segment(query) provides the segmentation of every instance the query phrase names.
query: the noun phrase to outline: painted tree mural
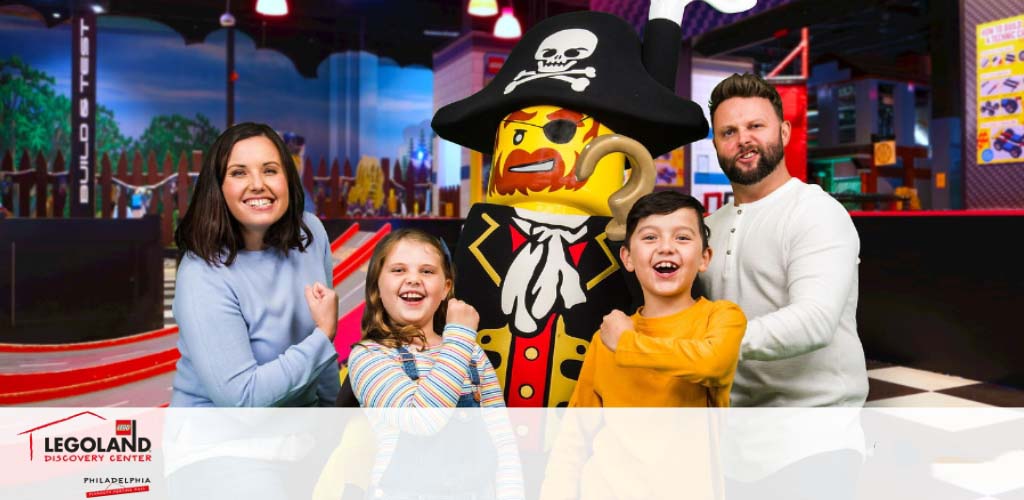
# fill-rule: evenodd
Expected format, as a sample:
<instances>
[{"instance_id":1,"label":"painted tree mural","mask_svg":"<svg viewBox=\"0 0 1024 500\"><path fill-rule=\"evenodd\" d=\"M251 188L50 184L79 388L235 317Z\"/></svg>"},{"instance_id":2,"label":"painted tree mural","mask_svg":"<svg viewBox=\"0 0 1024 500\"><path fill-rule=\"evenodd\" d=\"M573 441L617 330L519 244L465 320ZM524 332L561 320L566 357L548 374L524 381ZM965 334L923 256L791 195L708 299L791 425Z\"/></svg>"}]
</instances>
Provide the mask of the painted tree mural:
<instances>
[{"instance_id":1,"label":"painted tree mural","mask_svg":"<svg viewBox=\"0 0 1024 500\"><path fill-rule=\"evenodd\" d=\"M70 99L54 90L55 78L26 64L16 55L9 59L0 60L0 152L8 150L15 152L25 150L32 153L41 152L50 159L60 150L67 157L70 151ZM97 115L97 149L101 153L121 151L131 146L131 140L121 134L113 112L100 104Z\"/></svg>"},{"instance_id":2,"label":"painted tree mural","mask_svg":"<svg viewBox=\"0 0 1024 500\"><path fill-rule=\"evenodd\" d=\"M194 150L206 151L213 143L220 133L219 129L213 125L208 118L201 113L197 113L193 119L177 114L156 116L151 121L149 125L133 146L138 150L146 152L153 151L160 159L169 152L173 158L177 158L183 153L189 153Z\"/></svg>"}]
</instances>

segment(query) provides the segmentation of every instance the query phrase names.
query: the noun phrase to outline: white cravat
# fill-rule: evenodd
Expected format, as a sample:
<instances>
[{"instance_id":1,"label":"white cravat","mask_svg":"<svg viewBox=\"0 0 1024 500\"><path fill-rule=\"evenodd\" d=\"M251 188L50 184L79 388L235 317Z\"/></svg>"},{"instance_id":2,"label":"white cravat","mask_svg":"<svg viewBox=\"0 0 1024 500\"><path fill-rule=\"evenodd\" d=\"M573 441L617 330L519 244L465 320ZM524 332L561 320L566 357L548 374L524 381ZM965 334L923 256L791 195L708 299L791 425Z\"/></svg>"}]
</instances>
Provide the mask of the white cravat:
<instances>
[{"instance_id":1,"label":"white cravat","mask_svg":"<svg viewBox=\"0 0 1024 500\"><path fill-rule=\"evenodd\" d=\"M588 232L583 220L575 227L552 225L513 216L512 221L529 238L516 255L503 282L502 293L502 310L504 314L513 316L513 323L516 329L525 333L534 333L538 328L537 321L545 317L551 310L560 295L567 309L587 301L580 283L579 274L571 263L566 260L566 247L580 240Z\"/></svg>"}]
</instances>

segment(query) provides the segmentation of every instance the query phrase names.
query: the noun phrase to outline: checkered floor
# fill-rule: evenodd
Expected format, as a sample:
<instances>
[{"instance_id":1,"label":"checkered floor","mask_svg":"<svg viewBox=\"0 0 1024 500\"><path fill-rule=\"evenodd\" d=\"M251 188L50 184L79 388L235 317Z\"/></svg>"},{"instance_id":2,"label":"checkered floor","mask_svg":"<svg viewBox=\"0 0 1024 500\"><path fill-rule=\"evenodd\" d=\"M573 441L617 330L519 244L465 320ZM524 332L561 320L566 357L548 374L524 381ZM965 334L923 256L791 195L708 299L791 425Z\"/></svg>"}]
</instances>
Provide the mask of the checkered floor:
<instances>
[{"instance_id":1,"label":"checkered floor","mask_svg":"<svg viewBox=\"0 0 1024 500\"><path fill-rule=\"evenodd\" d=\"M956 376L937 373L868 360L869 392L866 407L1010 407L1019 408L1024 407L1024 390L976 381Z\"/></svg>"},{"instance_id":2,"label":"checkered floor","mask_svg":"<svg viewBox=\"0 0 1024 500\"><path fill-rule=\"evenodd\" d=\"M872 361L868 361L869 388L867 406L876 410L862 415L870 447L860 483L858 498L927 498L965 500L1024 500L1024 439L1021 431L1024 420L1024 390L938 373Z\"/></svg>"}]
</instances>

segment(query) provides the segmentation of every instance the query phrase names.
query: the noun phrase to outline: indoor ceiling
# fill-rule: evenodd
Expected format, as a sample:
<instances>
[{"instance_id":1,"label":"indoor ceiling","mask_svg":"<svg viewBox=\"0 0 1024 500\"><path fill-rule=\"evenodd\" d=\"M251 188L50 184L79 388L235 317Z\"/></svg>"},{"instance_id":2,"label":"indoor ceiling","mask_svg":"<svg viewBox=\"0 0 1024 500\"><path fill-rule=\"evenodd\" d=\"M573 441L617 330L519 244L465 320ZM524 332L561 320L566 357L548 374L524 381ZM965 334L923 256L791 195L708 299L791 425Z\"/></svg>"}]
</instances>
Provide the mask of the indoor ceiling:
<instances>
[{"instance_id":1,"label":"indoor ceiling","mask_svg":"<svg viewBox=\"0 0 1024 500\"><path fill-rule=\"evenodd\" d=\"M773 10L750 17L740 22L694 37L694 49L698 54L709 56L726 55L751 58L758 63L760 72L768 73L800 43L800 26L809 27L810 50L809 59L812 63L839 55L851 60L871 60L878 64L896 64L905 59L929 55L930 19L929 0L798 0Z\"/></svg>"},{"instance_id":2,"label":"indoor ceiling","mask_svg":"<svg viewBox=\"0 0 1024 500\"><path fill-rule=\"evenodd\" d=\"M222 29L218 18L229 8L236 20L236 29L245 33L260 47L276 50L290 58L302 75L315 78L319 64L332 53L362 50L395 60L398 64L432 67L432 53L469 29L489 31L495 18L475 19L465 14L465 0L288 0L289 14L283 17L267 17L255 12L256 0L82 0L83 4L103 6L104 15L125 16L149 19L166 25L181 35L186 43L202 43L210 33ZM537 20L566 11L586 9L589 0L514 0L514 7L525 29ZM0 7L14 5L28 7L36 12L41 20L51 27L66 21L76 0L0 0ZM507 0L499 0L499 4L507 5Z\"/></svg>"},{"instance_id":3,"label":"indoor ceiling","mask_svg":"<svg viewBox=\"0 0 1024 500\"><path fill-rule=\"evenodd\" d=\"M489 31L494 18L475 19L465 14L466 0L288 0L290 14L281 18L266 17L255 12L255 0L82 0L104 6L105 14L143 18L160 22L178 32L186 43L202 43L210 33L222 29L218 21L228 4L237 21L236 28L250 36L258 46L276 50L288 56L302 75L315 78L319 64L332 53L361 49L394 60L399 64L432 67L432 54L468 30ZM929 54L929 3L940 0L795 0L693 38L695 52L705 56L728 55L753 58L763 73L769 71L799 43L799 26L810 27L810 58L812 62L832 54L894 62L904 54ZM565 12L589 9L590 0L511 0L524 29L542 19ZM0 5L24 5L34 10L50 27L66 20L74 0L0 0ZM499 0L499 5L508 5L510 0Z\"/></svg>"}]
</instances>

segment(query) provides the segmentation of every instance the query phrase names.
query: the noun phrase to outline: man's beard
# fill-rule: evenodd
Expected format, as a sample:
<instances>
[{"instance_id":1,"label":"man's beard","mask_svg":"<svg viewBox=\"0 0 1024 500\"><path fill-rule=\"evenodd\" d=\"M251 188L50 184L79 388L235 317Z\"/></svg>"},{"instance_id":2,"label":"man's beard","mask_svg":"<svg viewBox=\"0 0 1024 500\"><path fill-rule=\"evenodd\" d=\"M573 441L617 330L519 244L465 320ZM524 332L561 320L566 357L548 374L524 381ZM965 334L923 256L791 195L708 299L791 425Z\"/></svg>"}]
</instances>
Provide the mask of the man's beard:
<instances>
[{"instance_id":1,"label":"man's beard","mask_svg":"<svg viewBox=\"0 0 1024 500\"><path fill-rule=\"evenodd\" d=\"M738 156L750 151L750 148L744 150L734 158L718 156L720 166L731 183L745 186L755 184L771 174L782 160L784 155L781 133L776 143L768 145L765 149L758 147L752 148L758 152L759 159L756 168L750 171L742 171L736 164Z\"/></svg>"}]
</instances>

